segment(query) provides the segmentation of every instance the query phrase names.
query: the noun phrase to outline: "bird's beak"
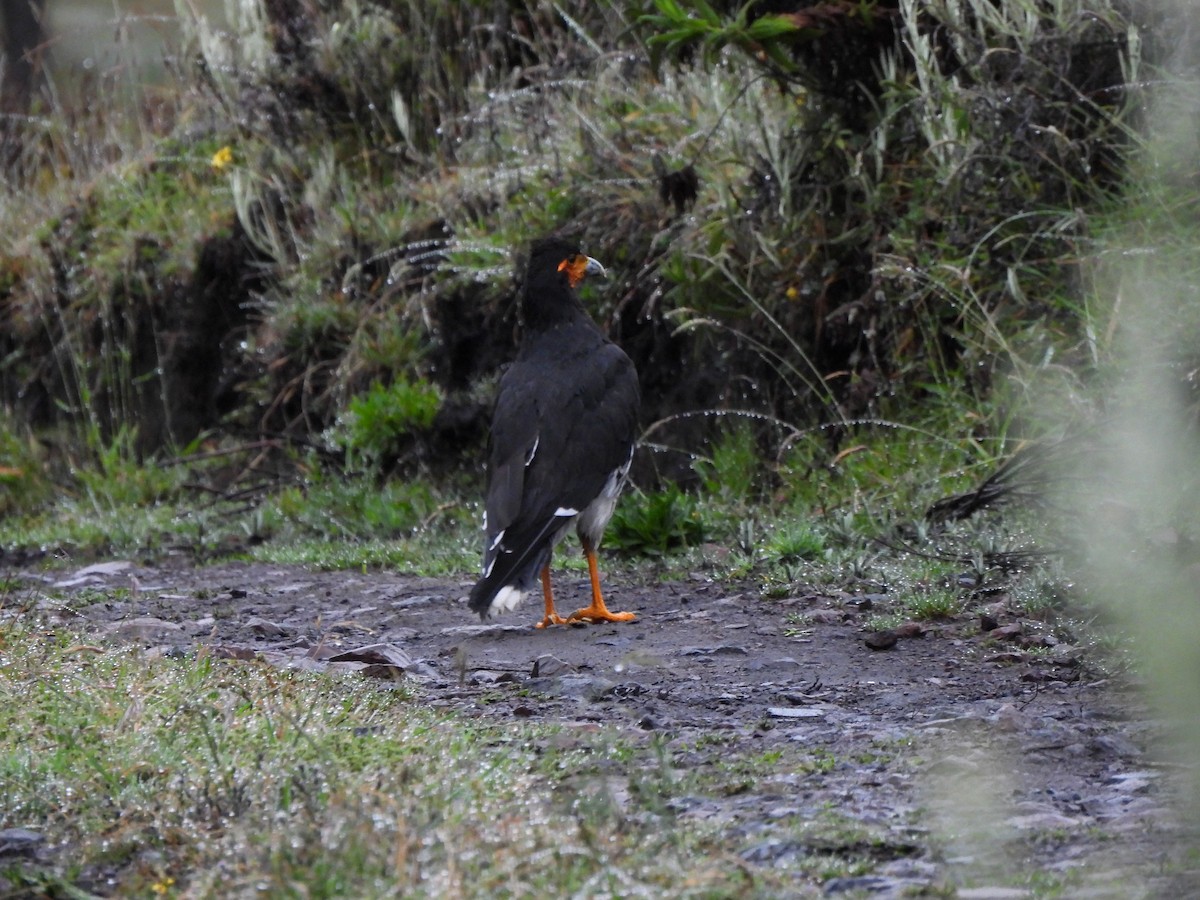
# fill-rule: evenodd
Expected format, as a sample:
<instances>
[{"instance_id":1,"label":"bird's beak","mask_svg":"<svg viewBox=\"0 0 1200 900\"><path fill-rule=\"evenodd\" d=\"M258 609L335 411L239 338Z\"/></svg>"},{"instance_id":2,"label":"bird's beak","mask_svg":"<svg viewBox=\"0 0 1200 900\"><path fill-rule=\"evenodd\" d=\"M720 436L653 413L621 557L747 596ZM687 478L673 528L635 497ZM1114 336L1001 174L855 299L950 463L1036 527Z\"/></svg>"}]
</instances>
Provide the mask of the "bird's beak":
<instances>
[{"instance_id":1,"label":"bird's beak","mask_svg":"<svg viewBox=\"0 0 1200 900\"><path fill-rule=\"evenodd\" d=\"M606 271L602 264L593 258L580 254L576 254L571 257L562 261L558 267L558 271L565 271L572 288L577 287L586 275L595 275L606 276Z\"/></svg>"}]
</instances>

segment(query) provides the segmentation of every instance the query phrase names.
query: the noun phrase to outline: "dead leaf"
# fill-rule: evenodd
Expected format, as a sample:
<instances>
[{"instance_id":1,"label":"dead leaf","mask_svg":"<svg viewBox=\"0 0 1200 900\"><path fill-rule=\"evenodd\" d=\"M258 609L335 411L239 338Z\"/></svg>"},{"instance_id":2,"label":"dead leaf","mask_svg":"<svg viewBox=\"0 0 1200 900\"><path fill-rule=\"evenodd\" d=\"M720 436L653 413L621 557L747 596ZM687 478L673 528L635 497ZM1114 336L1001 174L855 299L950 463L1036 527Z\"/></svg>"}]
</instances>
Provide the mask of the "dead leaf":
<instances>
[{"instance_id":1,"label":"dead leaf","mask_svg":"<svg viewBox=\"0 0 1200 900\"><path fill-rule=\"evenodd\" d=\"M366 646L339 653L329 657L327 662L361 662L365 663L395 666L399 668L407 668L412 666L414 662L410 655L400 647L389 643L381 643Z\"/></svg>"}]
</instances>

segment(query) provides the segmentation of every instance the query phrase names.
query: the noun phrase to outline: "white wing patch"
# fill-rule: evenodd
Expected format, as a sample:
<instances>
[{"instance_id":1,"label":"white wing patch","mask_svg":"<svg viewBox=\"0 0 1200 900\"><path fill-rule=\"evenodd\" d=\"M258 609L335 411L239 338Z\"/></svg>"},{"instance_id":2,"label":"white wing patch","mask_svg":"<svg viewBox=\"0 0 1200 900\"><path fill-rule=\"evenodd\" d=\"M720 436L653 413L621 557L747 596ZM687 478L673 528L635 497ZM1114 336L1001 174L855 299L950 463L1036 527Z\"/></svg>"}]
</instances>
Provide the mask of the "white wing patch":
<instances>
[{"instance_id":1,"label":"white wing patch","mask_svg":"<svg viewBox=\"0 0 1200 900\"><path fill-rule=\"evenodd\" d=\"M555 517L568 517L578 515L578 510L573 508L559 507L554 514Z\"/></svg>"},{"instance_id":2,"label":"white wing patch","mask_svg":"<svg viewBox=\"0 0 1200 900\"><path fill-rule=\"evenodd\" d=\"M528 467L532 463L540 442L540 436L535 436L535 439L526 456L525 461L525 466Z\"/></svg>"}]
</instances>

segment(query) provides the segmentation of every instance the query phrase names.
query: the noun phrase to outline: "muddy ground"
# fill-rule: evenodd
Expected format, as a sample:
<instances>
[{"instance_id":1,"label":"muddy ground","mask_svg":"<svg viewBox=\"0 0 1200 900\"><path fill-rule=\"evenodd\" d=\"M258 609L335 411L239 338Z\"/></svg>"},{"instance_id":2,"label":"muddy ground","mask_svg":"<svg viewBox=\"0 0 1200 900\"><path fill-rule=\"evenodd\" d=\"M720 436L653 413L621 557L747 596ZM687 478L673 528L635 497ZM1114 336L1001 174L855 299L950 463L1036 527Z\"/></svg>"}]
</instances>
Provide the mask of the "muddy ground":
<instances>
[{"instance_id":1,"label":"muddy ground","mask_svg":"<svg viewBox=\"0 0 1200 900\"><path fill-rule=\"evenodd\" d=\"M569 731L608 728L640 744L659 740L675 770L726 765L737 758L782 760L730 789L671 800L676 815L705 821L727 831L731 851L753 866L784 866L818 849L871 859L870 866L825 880L826 895L898 896L957 888L961 897L1200 897L1181 814L1172 807L1174 770L1154 752L1160 729L1132 686L1106 676L1079 649L1030 638L1037 628L1006 615L1000 602L985 633L974 623L923 624L887 649L870 649L864 625L872 608L887 607L888 597L799 591L789 598L764 600L756 590L694 579L678 583L636 584L617 578L609 590L610 607L637 612L636 623L534 629L535 600L500 621L482 625L464 605L469 583L382 573L326 572L259 563L151 567L116 561L69 572L22 577L44 581L46 613L107 640L136 642L156 652L203 652L307 668L345 670L359 677L403 678L416 684L420 702L484 720L560 723ZM583 605L587 583L578 573L557 576L561 609ZM846 845L838 849L828 834L831 814L848 821ZM796 820L815 823L811 832L796 828Z\"/></svg>"}]
</instances>

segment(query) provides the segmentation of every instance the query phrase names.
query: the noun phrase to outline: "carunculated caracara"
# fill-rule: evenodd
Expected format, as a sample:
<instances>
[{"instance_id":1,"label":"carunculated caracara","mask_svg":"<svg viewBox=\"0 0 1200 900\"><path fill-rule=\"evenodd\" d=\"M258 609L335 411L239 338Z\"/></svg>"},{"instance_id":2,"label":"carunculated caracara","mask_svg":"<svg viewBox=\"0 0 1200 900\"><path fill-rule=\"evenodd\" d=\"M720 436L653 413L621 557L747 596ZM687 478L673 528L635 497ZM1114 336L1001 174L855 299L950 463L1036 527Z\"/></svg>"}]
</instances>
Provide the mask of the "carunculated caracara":
<instances>
[{"instance_id":1,"label":"carunculated caracara","mask_svg":"<svg viewBox=\"0 0 1200 900\"><path fill-rule=\"evenodd\" d=\"M483 574L470 593L469 606L484 619L515 607L540 579L546 612L538 627L575 621L631 621L634 613L608 611L601 593L596 552L628 473L636 439L640 397L637 374L630 358L595 325L578 298L574 289L587 274L605 274L602 266L568 242L552 236L532 244L521 299L523 330L518 355L501 379L491 427L486 504ZM574 526L590 569L592 604L564 618L556 613L550 579L552 549Z\"/></svg>"}]
</instances>

